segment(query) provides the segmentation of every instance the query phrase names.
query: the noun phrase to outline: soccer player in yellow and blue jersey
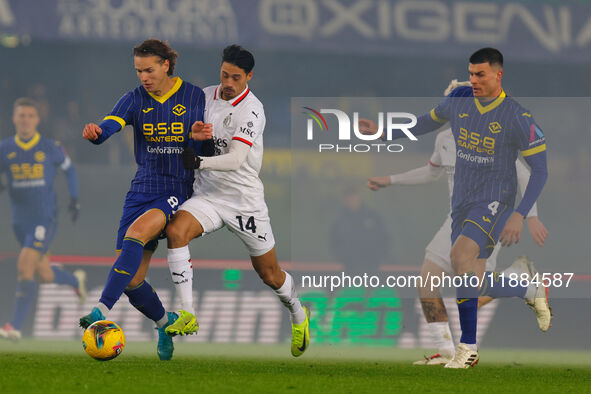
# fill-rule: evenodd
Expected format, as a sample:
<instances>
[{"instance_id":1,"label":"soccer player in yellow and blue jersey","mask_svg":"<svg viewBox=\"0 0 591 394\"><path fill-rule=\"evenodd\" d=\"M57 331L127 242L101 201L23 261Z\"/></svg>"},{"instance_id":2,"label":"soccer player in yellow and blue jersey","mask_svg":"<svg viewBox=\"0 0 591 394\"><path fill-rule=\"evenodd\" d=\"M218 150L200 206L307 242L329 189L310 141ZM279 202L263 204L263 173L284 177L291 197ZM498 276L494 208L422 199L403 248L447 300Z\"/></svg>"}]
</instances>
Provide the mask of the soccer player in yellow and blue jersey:
<instances>
[{"instance_id":1,"label":"soccer player in yellow and blue jersey","mask_svg":"<svg viewBox=\"0 0 591 394\"><path fill-rule=\"evenodd\" d=\"M59 142L41 136L37 130L40 120L37 104L29 98L20 98L14 102L13 118L16 134L0 143L0 173L6 173L11 204L12 222L15 235L22 248L18 257L18 280L17 284L14 315L12 321L0 328L0 338L18 340L21 336L21 328L28 312L35 299L37 291L36 274L41 282L63 284L72 286L83 304L86 296L84 283L86 274L79 269L72 274L55 266L50 266L48 249L56 233L58 208L54 182L59 167L66 176L71 200L69 208L73 222L77 219L79 211L77 175L69 157Z\"/></svg>"},{"instance_id":2,"label":"soccer player in yellow and blue jersey","mask_svg":"<svg viewBox=\"0 0 591 394\"><path fill-rule=\"evenodd\" d=\"M192 142L189 133L194 122L203 120L205 97L201 89L176 77L172 77L178 54L163 41L150 38L134 48L134 65L141 85L121 98L100 125L88 124L84 128L83 137L95 144L100 144L127 125L132 125L134 130L134 152L138 169L126 197L117 237L117 259L109 273L105 287L97 306L87 315L80 319L80 325L85 328L95 321L102 320L124 292L128 297L131 304L156 323L159 330L158 354L161 360L168 360L172 357L173 347L172 339L165 334L164 329L178 318L174 312L166 312L155 291L145 280L150 259L167 224L176 210L192 193L194 171L184 169L181 158L182 151L190 143L193 149L203 152L201 141Z\"/></svg>"},{"instance_id":3,"label":"soccer player in yellow and blue jersey","mask_svg":"<svg viewBox=\"0 0 591 394\"><path fill-rule=\"evenodd\" d=\"M539 196L547 179L546 143L544 135L530 112L505 93L501 84L503 73L503 56L496 48L482 48L470 56L469 67L471 87L457 87L438 105L428 113L418 117L416 126L410 130L415 136L436 130L445 123L449 122L456 145L456 157L452 203L452 239L451 262L455 273L464 277L464 285L456 289L462 335L453 359L445 366L449 368L467 368L476 364L479 359L476 343L476 332L478 296L506 297L517 296L524 298L536 313L540 327L544 331L549 328L551 316L546 289L539 281L537 286L512 285L484 271L485 263L499 240L505 247L519 241L524 219ZM519 151L531 168L530 179L520 203L514 210L517 182L515 162ZM375 126L360 122L360 131L367 134L375 133ZM404 137L401 131L393 138Z\"/></svg>"}]
</instances>

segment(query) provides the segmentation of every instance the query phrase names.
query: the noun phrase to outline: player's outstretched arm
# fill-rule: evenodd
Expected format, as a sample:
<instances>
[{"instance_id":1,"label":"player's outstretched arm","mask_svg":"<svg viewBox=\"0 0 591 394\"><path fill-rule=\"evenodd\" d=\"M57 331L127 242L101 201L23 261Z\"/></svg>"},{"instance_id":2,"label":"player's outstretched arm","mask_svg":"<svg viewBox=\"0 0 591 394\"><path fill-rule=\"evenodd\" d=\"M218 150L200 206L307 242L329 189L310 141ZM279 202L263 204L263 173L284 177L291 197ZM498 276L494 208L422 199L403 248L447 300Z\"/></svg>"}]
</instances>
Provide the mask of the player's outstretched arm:
<instances>
[{"instance_id":1,"label":"player's outstretched arm","mask_svg":"<svg viewBox=\"0 0 591 394\"><path fill-rule=\"evenodd\" d=\"M406 172L385 177L374 177L368 179L367 187L372 190L376 191L380 189L394 184L411 185L423 184L432 182L438 179L443 172L442 167L436 167L430 164L425 166L410 170Z\"/></svg>"},{"instance_id":2,"label":"player's outstretched arm","mask_svg":"<svg viewBox=\"0 0 591 394\"><path fill-rule=\"evenodd\" d=\"M125 125L125 121L120 118L109 116L99 125L92 123L88 124L84 127L83 134L83 138L88 140L96 145L101 144L105 141L112 135L121 130ZM112 119L114 118L118 120Z\"/></svg>"},{"instance_id":3,"label":"player's outstretched arm","mask_svg":"<svg viewBox=\"0 0 591 394\"><path fill-rule=\"evenodd\" d=\"M230 144L230 148L228 153L222 155L210 157L201 157L196 155L194 149L189 146L184 149L182 155L182 159L184 168L189 169L218 170L216 171L232 171L238 169L246 159L250 149L250 146L238 140L232 140Z\"/></svg>"},{"instance_id":4,"label":"player's outstretched arm","mask_svg":"<svg viewBox=\"0 0 591 394\"><path fill-rule=\"evenodd\" d=\"M415 137L421 135L434 131L440 128L443 124L448 123L446 119L435 118L431 112L417 117L417 122L415 126L408 129ZM359 133L366 135L374 135L379 132L379 126L372 120L361 118L358 123ZM392 140L393 140L408 136L402 129L395 129L391 130ZM386 130L383 129L380 137L382 140L386 138Z\"/></svg>"},{"instance_id":5,"label":"player's outstretched arm","mask_svg":"<svg viewBox=\"0 0 591 394\"><path fill-rule=\"evenodd\" d=\"M391 185L389 176L383 176L381 177L375 177L369 178L367 182L367 186L370 190L377 191L382 188L384 188Z\"/></svg>"},{"instance_id":6,"label":"player's outstretched arm","mask_svg":"<svg viewBox=\"0 0 591 394\"><path fill-rule=\"evenodd\" d=\"M533 204L526 218L529 231L532 238L541 248L543 246L548 235L548 231L542 222L538 218L537 202ZM516 169L518 184L522 196L524 195L530 178L530 170L518 159L516 162Z\"/></svg>"}]
</instances>

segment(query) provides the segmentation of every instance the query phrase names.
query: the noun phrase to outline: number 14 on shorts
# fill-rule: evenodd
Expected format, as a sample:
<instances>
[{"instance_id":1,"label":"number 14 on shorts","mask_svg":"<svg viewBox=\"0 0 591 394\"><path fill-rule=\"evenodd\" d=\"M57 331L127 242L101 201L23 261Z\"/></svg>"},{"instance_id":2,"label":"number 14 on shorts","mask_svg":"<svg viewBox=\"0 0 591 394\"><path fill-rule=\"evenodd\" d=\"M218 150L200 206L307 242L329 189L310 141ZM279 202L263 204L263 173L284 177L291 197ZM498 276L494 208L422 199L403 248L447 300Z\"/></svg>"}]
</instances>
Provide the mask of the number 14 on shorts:
<instances>
[{"instance_id":1,"label":"number 14 on shorts","mask_svg":"<svg viewBox=\"0 0 591 394\"><path fill-rule=\"evenodd\" d=\"M238 219L239 226L241 231L245 231L249 230L250 231L254 234L256 233L256 227L254 215L247 218L246 222L244 222L243 216L238 215L240 216L236 216L237 221Z\"/></svg>"}]
</instances>

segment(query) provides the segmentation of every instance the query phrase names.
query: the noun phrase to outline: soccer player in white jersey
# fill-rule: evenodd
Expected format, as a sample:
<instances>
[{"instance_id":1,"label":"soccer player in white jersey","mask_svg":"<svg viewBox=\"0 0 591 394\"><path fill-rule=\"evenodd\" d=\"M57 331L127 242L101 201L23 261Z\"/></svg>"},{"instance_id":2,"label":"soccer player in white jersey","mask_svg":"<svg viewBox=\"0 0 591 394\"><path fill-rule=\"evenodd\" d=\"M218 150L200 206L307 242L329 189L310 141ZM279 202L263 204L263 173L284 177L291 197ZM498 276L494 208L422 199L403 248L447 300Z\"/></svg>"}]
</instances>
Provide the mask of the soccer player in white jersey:
<instances>
[{"instance_id":1,"label":"soccer player in white jersey","mask_svg":"<svg viewBox=\"0 0 591 394\"><path fill-rule=\"evenodd\" d=\"M434 150L427 165L402 173L388 176L374 177L368 179L367 188L376 191L394 184L405 185L413 185L424 184L438 180L443 173L447 174L450 199L453 191L453 187L456 156L456 149L453 135L451 129L447 128L439 133L436 138ZM436 354L413 363L417 365L445 365L454 357L455 347L449 326L447 312L438 288L431 289L425 282L425 286L418 289L422 309L427 322L427 326L438 349ZM423 278L446 275L454 276L450 258L451 248L451 211L442 226L427 246L421 272ZM537 207L535 203L527 216L527 223L531 236L538 245L542 247L549 232L538 218ZM503 272L506 277L512 273L521 274L535 271L533 264L526 256L516 259L514 263ZM529 180L530 170L518 159L516 165L518 185L523 195ZM491 255L486 262L486 271L495 271L498 253L502 244L498 243ZM459 82L454 79L450 83L444 93L444 97L459 86L471 86L469 81ZM480 307L494 299L489 296L479 297L478 307Z\"/></svg>"},{"instance_id":2,"label":"soccer player in white jersey","mask_svg":"<svg viewBox=\"0 0 591 394\"><path fill-rule=\"evenodd\" d=\"M216 146L215 157L199 157L190 149L185 149L183 156L185 168L193 168L197 170L193 196L181 205L172 222L167 228L168 244L168 261L173 281L181 297L181 309L179 321L166 329L170 336L195 333L198 328L193 307L192 288L193 276L188 244L192 239L215 231L225 226L242 240L248 251L254 268L264 283L271 287L290 312L292 324L292 336L291 351L293 356L300 356L309 346L309 310L300 304L292 277L280 268L276 256L274 238L264 197L264 187L258 176L261 167L263 154L263 132L265 125L265 116L263 106L248 87L254 65L254 56L238 45L230 45L223 50L220 75L221 84L204 89L206 99L205 122L195 122L192 132L195 139L213 138Z\"/></svg>"}]
</instances>

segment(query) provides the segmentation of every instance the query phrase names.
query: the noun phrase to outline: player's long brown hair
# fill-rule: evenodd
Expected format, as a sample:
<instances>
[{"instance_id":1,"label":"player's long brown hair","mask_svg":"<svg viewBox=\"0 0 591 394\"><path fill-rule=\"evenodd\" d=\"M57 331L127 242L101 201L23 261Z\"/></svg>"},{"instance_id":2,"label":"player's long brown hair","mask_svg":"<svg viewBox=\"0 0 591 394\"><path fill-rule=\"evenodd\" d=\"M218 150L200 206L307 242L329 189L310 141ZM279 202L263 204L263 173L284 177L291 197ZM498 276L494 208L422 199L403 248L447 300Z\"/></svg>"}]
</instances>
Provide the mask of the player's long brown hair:
<instances>
[{"instance_id":1,"label":"player's long brown hair","mask_svg":"<svg viewBox=\"0 0 591 394\"><path fill-rule=\"evenodd\" d=\"M170 77L173 74L177 57L178 59L178 53L169 46L167 42L161 40L155 39L148 39L143 42L134 48L133 52L134 56L143 57L153 56L157 56L161 58L161 63L168 59L169 63L169 68L167 73Z\"/></svg>"}]
</instances>

